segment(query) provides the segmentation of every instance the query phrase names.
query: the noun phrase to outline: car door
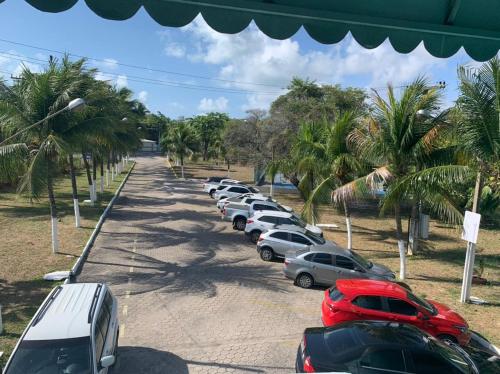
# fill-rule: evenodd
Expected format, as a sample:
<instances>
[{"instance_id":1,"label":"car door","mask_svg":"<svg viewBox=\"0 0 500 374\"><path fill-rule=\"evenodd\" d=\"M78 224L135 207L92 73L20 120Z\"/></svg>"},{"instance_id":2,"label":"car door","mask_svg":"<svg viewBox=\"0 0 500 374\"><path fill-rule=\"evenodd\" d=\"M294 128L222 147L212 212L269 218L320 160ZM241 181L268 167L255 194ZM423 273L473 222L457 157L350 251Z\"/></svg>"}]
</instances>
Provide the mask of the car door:
<instances>
[{"instance_id":1,"label":"car door","mask_svg":"<svg viewBox=\"0 0 500 374\"><path fill-rule=\"evenodd\" d=\"M319 252L314 254L311 263L312 271L311 269L312 275L316 283L330 286L334 284L336 278L335 274L336 274L335 270L333 266L333 258L332 254L328 253L321 253Z\"/></svg>"},{"instance_id":2,"label":"car door","mask_svg":"<svg viewBox=\"0 0 500 374\"><path fill-rule=\"evenodd\" d=\"M461 374L464 372L456 367L450 362L446 361L443 357L435 352L431 352L423 349L414 348L406 351L408 359L407 365L410 366L409 371L416 374ZM446 353L451 356L447 357L458 366L466 369L468 365L460 355L448 352Z\"/></svg>"},{"instance_id":3,"label":"car door","mask_svg":"<svg viewBox=\"0 0 500 374\"><path fill-rule=\"evenodd\" d=\"M100 366L100 362L103 357L113 354L108 343L108 335L110 316L109 312L103 303L100 308L99 313L96 320L94 328L94 355L96 362L99 374L107 373L107 369L102 369Z\"/></svg>"},{"instance_id":4,"label":"car door","mask_svg":"<svg viewBox=\"0 0 500 374\"><path fill-rule=\"evenodd\" d=\"M392 373L396 374L403 373L407 373L407 371L402 349L381 347L382 348L370 348L366 350L359 360L359 374L365 374Z\"/></svg>"},{"instance_id":5,"label":"car door","mask_svg":"<svg viewBox=\"0 0 500 374\"><path fill-rule=\"evenodd\" d=\"M335 273L339 279L361 278L363 274L359 272L355 271L356 263L349 258L345 256L339 255L334 256L335 263L334 261L335 267Z\"/></svg>"},{"instance_id":6,"label":"car door","mask_svg":"<svg viewBox=\"0 0 500 374\"><path fill-rule=\"evenodd\" d=\"M275 254L279 256L283 256L289 251L294 248L293 247L290 237L288 232L280 231L278 231L271 234L269 238L272 238L272 248Z\"/></svg>"},{"instance_id":7,"label":"car door","mask_svg":"<svg viewBox=\"0 0 500 374\"><path fill-rule=\"evenodd\" d=\"M361 320L365 319L368 320L388 320L388 314L385 310L383 304L382 297L374 295L359 295L351 301L351 311L356 318L356 319Z\"/></svg>"},{"instance_id":8,"label":"car door","mask_svg":"<svg viewBox=\"0 0 500 374\"><path fill-rule=\"evenodd\" d=\"M259 218L258 221L259 222L258 227L263 232L271 229L275 227L277 222L277 217L269 216L264 215Z\"/></svg>"},{"instance_id":9,"label":"car door","mask_svg":"<svg viewBox=\"0 0 500 374\"><path fill-rule=\"evenodd\" d=\"M307 250L312 244L312 242L308 239L302 235L298 233L292 233L291 236L291 240L293 244L294 249L299 250Z\"/></svg>"}]
</instances>

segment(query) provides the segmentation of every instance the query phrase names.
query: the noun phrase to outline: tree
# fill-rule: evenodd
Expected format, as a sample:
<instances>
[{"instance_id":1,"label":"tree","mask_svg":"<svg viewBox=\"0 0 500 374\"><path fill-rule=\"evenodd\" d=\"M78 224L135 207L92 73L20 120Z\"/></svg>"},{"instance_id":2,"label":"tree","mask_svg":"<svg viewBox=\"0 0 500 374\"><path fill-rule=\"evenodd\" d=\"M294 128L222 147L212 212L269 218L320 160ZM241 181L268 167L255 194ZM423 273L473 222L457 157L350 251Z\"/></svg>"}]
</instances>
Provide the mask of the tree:
<instances>
[{"instance_id":1,"label":"tree","mask_svg":"<svg viewBox=\"0 0 500 374\"><path fill-rule=\"evenodd\" d=\"M418 78L406 88L398 100L393 89L389 84L387 91L387 101L375 90L373 97L373 112L370 120L362 126L357 127L350 135L349 140L360 157L376 167L374 171L335 190L334 199L338 201L347 201L353 198L366 195L367 191L376 189L381 182L389 186L398 186L403 179L415 171L419 160L423 160L432 149L433 142L439 134L439 127L442 122L439 115L432 115L438 111L440 100L440 93L437 88L430 87L424 78ZM405 280L406 250L401 219L401 206L403 194L399 193L392 193L390 198L386 199L383 204L383 210L394 209L396 232L400 257L400 278ZM454 206L446 199L439 201L438 195L432 195L433 201L437 203L441 209L456 210ZM417 196L412 196L412 205L417 203ZM419 113L429 113L429 117L423 118ZM436 192L442 197L441 190Z\"/></svg>"},{"instance_id":2,"label":"tree","mask_svg":"<svg viewBox=\"0 0 500 374\"><path fill-rule=\"evenodd\" d=\"M212 112L207 114L196 116L190 122L196 132L200 142L203 160L207 161L209 157L209 150L220 137L225 124L230 119L225 113Z\"/></svg>"},{"instance_id":3,"label":"tree","mask_svg":"<svg viewBox=\"0 0 500 374\"><path fill-rule=\"evenodd\" d=\"M169 134L162 139L162 144L163 148L169 151L174 153L180 160L181 166L181 175L184 179L184 161L185 157L193 154L199 143L199 141L190 125L182 123L175 126Z\"/></svg>"}]
</instances>

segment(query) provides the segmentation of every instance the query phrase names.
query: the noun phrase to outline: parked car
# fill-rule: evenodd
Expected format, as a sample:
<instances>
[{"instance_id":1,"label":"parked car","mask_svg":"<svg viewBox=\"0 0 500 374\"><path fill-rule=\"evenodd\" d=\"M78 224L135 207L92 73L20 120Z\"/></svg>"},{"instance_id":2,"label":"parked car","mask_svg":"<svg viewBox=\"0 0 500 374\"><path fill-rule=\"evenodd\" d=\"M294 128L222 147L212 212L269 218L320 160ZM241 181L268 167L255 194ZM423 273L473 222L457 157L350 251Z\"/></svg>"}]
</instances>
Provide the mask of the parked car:
<instances>
[{"instance_id":1,"label":"parked car","mask_svg":"<svg viewBox=\"0 0 500 374\"><path fill-rule=\"evenodd\" d=\"M60 285L54 288L38 310L22 335L11 356L5 368L4 374L74 373L83 374L97 373L106 374L115 361L119 330L117 301L106 284L84 283Z\"/></svg>"},{"instance_id":2,"label":"parked car","mask_svg":"<svg viewBox=\"0 0 500 374\"><path fill-rule=\"evenodd\" d=\"M218 209L222 212L223 208L227 205L231 203L241 204L246 205L250 205L252 202L257 200L262 201L266 201L277 202L270 197L257 193L245 193L247 194L242 194L235 197L219 199L216 204Z\"/></svg>"},{"instance_id":3,"label":"parked car","mask_svg":"<svg viewBox=\"0 0 500 374\"><path fill-rule=\"evenodd\" d=\"M211 195L214 199L218 200L226 198L235 197L247 193L255 193L253 194L259 193L259 190L253 187L244 185L228 185L226 186L217 188L215 192Z\"/></svg>"},{"instance_id":4,"label":"parked car","mask_svg":"<svg viewBox=\"0 0 500 374\"><path fill-rule=\"evenodd\" d=\"M209 193L207 194L211 195L214 193L217 188L223 185L230 185L241 184L241 182L237 180L231 179L226 179L221 179L219 182L215 181L208 181L203 184L203 191Z\"/></svg>"},{"instance_id":5,"label":"parked car","mask_svg":"<svg viewBox=\"0 0 500 374\"><path fill-rule=\"evenodd\" d=\"M442 342L425 332L411 325L393 322L373 321L356 321L339 324L333 327L319 328L309 328L305 330L302 341L298 349L295 366L298 373L323 372L338 372L357 374L399 373L432 374L500 373L500 361L498 356L493 356L486 352L471 347L463 348L449 342Z\"/></svg>"},{"instance_id":6,"label":"parked car","mask_svg":"<svg viewBox=\"0 0 500 374\"><path fill-rule=\"evenodd\" d=\"M286 229L294 231L303 231L303 229L307 230L312 233L321 236L323 235L321 228L306 223L299 217L292 213L279 211L259 211L261 212L256 212L249 218L247 220L245 228L245 233L253 243L257 243L258 240L261 234L266 232L271 229Z\"/></svg>"},{"instance_id":7,"label":"parked car","mask_svg":"<svg viewBox=\"0 0 500 374\"><path fill-rule=\"evenodd\" d=\"M292 209L271 201L255 201L249 205L232 203L227 205L223 208L222 215L222 220L224 221L233 222L233 228L242 232L245 228L247 219L258 211L279 211L292 212Z\"/></svg>"},{"instance_id":8,"label":"parked car","mask_svg":"<svg viewBox=\"0 0 500 374\"><path fill-rule=\"evenodd\" d=\"M336 281L336 286L325 291L322 307L322 320L325 326L331 326L345 321L362 320L384 320L411 324L442 340L448 340L464 346L468 344L471 336L467 322L458 314L445 305L437 302L423 299L397 284L391 282L365 279L342 279Z\"/></svg>"}]
</instances>

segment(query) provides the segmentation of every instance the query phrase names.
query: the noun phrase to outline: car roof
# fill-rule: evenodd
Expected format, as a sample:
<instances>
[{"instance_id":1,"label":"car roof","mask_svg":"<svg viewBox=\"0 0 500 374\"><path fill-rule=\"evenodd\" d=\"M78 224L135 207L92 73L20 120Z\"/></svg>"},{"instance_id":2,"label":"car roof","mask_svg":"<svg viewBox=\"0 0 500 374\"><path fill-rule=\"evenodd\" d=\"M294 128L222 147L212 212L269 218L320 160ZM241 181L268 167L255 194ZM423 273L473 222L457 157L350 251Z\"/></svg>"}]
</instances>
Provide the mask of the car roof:
<instances>
[{"instance_id":1,"label":"car roof","mask_svg":"<svg viewBox=\"0 0 500 374\"><path fill-rule=\"evenodd\" d=\"M336 282L337 288L344 294L351 296L360 295L387 296L392 296L402 298L407 298L407 294L408 290L393 282L387 281L364 279L341 279Z\"/></svg>"},{"instance_id":2,"label":"car roof","mask_svg":"<svg viewBox=\"0 0 500 374\"><path fill-rule=\"evenodd\" d=\"M276 232L284 232L296 234L297 233L305 234L305 233L307 230L303 228L299 227L297 227L297 229L280 228L276 228L268 230L268 231L264 234L269 235Z\"/></svg>"},{"instance_id":3,"label":"car roof","mask_svg":"<svg viewBox=\"0 0 500 374\"><path fill-rule=\"evenodd\" d=\"M291 218L289 217L293 216L292 213L287 212L275 211L258 211L254 213L254 214L255 217L260 216L264 216L262 215L277 217L286 218ZM283 229L277 229L280 230L285 231L289 231L291 230Z\"/></svg>"},{"instance_id":4,"label":"car roof","mask_svg":"<svg viewBox=\"0 0 500 374\"><path fill-rule=\"evenodd\" d=\"M356 345L370 346L397 345L403 347L419 348L424 349L428 347L429 340L433 338L428 334L411 325L396 322L384 321L351 321L338 324L332 327L314 328L309 328L305 330L305 334L324 334L327 341L331 340L330 344L334 345L337 338L342 339L346 344L345 340L350 334Z\"/></svg>"},{"instance_id":5,"label":"car roof","mask_svg":"<svg viewBox=\"0 0 500 374\"><path fill-rule=\"evenodd\" d=\"M79 337L90 336L91 326L89 322L89 314L92 303L98 287L103 285L96 283L78 283L61 285L54 289L46 300L42 305L33 319L24 337L24 340L44 340L74 338ZM101 290L100 297L104 294Z\"/></svg>"}]
</instances>

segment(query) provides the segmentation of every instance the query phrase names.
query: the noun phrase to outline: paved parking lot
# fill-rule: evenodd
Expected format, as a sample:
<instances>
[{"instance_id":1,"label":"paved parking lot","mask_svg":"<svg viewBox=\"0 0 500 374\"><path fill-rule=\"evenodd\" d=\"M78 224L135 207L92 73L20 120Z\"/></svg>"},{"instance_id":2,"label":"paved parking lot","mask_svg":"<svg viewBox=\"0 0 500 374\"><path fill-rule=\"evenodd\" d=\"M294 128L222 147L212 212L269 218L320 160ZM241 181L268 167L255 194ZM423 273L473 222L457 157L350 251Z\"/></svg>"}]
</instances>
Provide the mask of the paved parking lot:
<instances>
[{"instance_id":1,"label":"paved parking lot","mask_svg":"<svg viewBox=\"0 0 500 374\"><path fill-rule=\"evenodd\" d=\"M114 372L126 374L131 373L293 373L296 350L304 327L321 325L320 316L321 290L301 290L282 276L282 263L266 263L260 260L255 248L241 232L233 231L231 225L221 221L213 200L203 193L200 182L178 180L166 165L164 157L137 157L137 165L101 232L78 280L82 282L92 281L107 282L118 297L120 305L121 330L119 360Z\"/></svg>"}]
</instances>

